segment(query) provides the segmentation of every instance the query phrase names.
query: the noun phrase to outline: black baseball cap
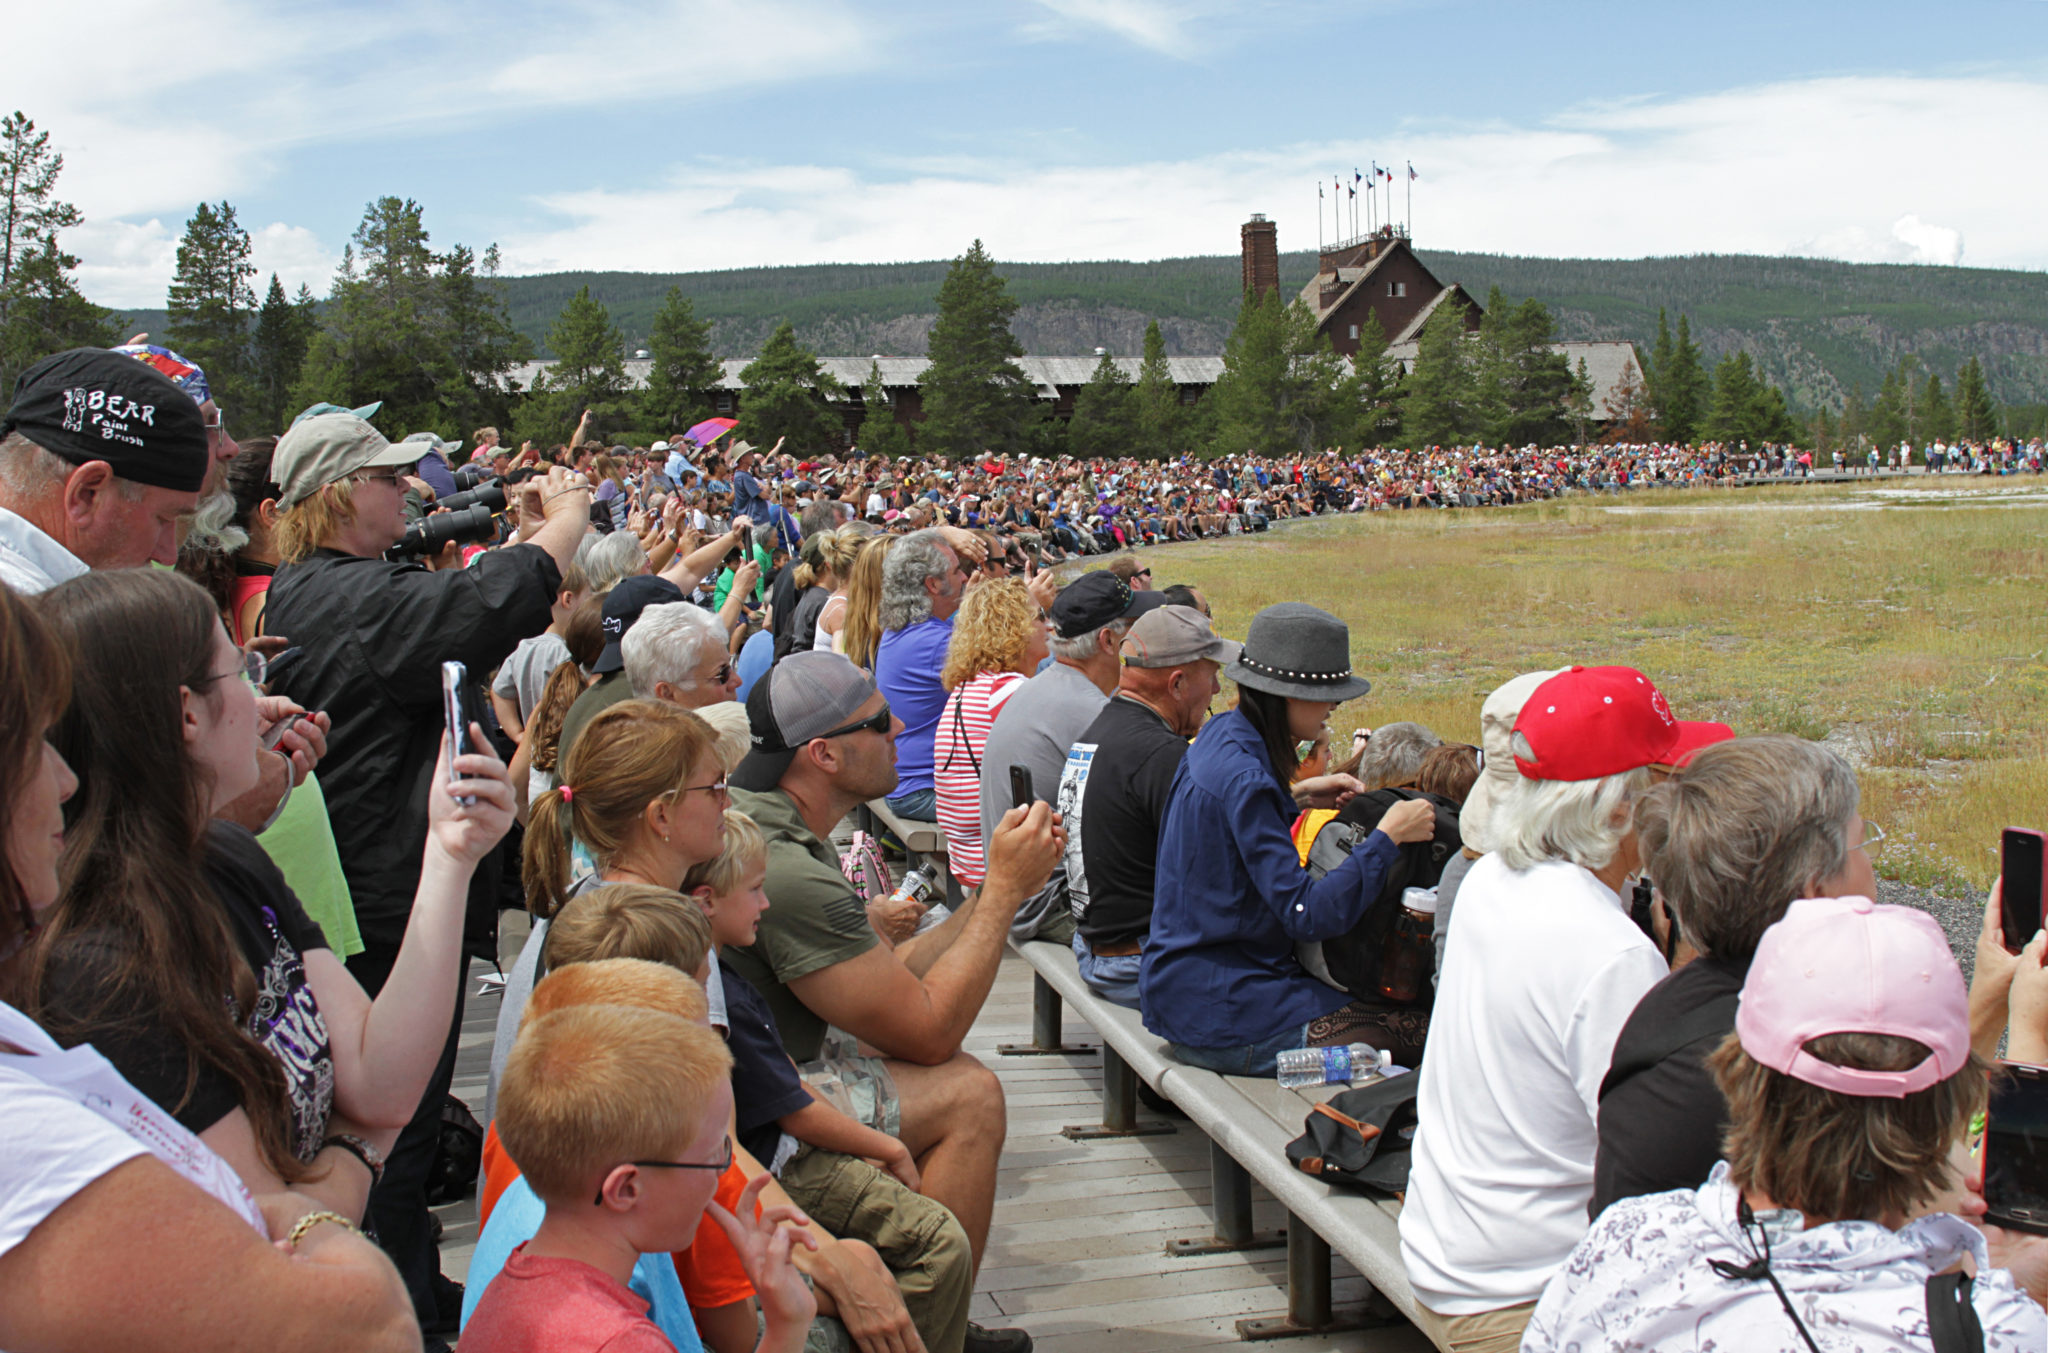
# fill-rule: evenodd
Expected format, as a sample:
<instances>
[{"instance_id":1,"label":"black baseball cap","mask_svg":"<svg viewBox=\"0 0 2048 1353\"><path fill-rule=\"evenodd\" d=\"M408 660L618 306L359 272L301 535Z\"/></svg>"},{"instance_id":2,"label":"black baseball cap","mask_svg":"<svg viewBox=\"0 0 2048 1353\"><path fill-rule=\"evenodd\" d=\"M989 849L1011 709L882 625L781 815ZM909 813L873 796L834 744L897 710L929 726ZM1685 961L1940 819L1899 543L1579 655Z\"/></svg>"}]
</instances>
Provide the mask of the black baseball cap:
<instances>
[{"instance_id":1,"label":"black baseball cap","mask_svg":"<svg viewBox=\"0 0 2048 1353\"><path fill-rule=\"evenodd\" d=\"M640 575L621 580L606 596L602 605L601 630L607 642L591 671L600 675L620 670L623 666L622 642L625 635L648 606L679 602L686 599L679 587L660 576Z\"/></svg>"},{"instance_id":2,"label":"black baseball cap","mask_svg":"<svg viewBox=\"0 0 2048 1353\"><path fill-rule=\"evenodd\" d=\"M810 740L847 725L877 690L872 680L843 655L815 650L790 654L753 684L746 702L749 719L751 751L728 779L733 788L762 791L775 788L801 748Z\"/></svg>"},{"instance_id":3,"label":"black baseball cap","mask_svg":"<svg viewBox=\"0 0 2048 1353\"><path fill-rule=\"evenodd\" d=\"M47 357L25 370L15 385L12 402L0 424L0 436L14 432L75 466L104 460L120 479L181 492L198 492L204 484L210 462L206 427L195 400L161 372L125 353L99 348L76 348Z\"/></svg>"},{"instance_id":4,"label":"black baseball cap","mask_svg":"<svg viewBox=\"0 0 2048 1353\"><path fill-rule=\"evenodd\" d=\"M1167 602L1160 592L1133 590L1125 580L1105 569L1084 574L1060 591L1050 610L1057 635L1068 640L1078 638L1120 619L1133 619Z\"/></svg>"}]
</instances>

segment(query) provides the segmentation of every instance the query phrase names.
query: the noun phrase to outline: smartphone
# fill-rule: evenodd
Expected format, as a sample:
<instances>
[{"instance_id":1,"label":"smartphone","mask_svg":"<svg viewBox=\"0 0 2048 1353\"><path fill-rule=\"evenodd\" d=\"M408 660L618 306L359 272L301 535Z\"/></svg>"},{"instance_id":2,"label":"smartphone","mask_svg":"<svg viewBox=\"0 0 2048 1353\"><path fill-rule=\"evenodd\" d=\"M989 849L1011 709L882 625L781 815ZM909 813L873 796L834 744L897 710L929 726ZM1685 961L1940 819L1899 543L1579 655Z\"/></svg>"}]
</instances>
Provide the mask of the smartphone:
<instances>
[{"instance_id":1,"label":"smartphone","mask_svg":"<svg viewBox=\"0 0 2048 1353\"><path fill-rule=\"evenodd\" d=\"M741 525L740 546L743 552L743 560L754 560L753 527L751 523Z\"/></svg>"},{"instance_id":2,"label":"smartphone","mask_svg":"<svg viewBox=\"0 0 2048 1353\"><path fill-rule=\"evenodd\" d=\"M283 650L267 661L266 668L266 686L272 685L303 657L303 647L293 646Z\"/></svg>"},{"instance_id":3,"label":"smartphone","mask_svg":"<svg viewBox=\"0 0 2048 1353\"><path fill-rule=\"evenodd\" d=\"M1022 764L1013 764L1008 768L1014 807L1027 808L1036 801L1031 770Z\"/></svg>"},{"instance_id":4,"label":"smartphone","mask_svg":"<svg viewBox=\"0 0 2048 1353\"><path fill-rule=\"evenodd\" d=\"M2048 1068L2004 1063L1993 1077L1984 1148L1984 1195L1987 1206L1986 1220L2007 1228L2048 1235Z\"/></svg>"},{"instance_id":5,"label":"smartphone","mask_svg":"<svg viewBox=\"0 0 2048 1353\"><path fill-rule=\"evenodd\" d=\"M467 679L465 663L448 661L442 664L442 681L446 724L451 746L449 776L450 784L461 778L454 766L454 759L469 752L469 721L466 714L463 691ZM475 796L456 796L456 801L463 807L474 807Z\"/></svg>"},{"instance_id":6,"label":"smartphone","mask_svg":"<svg viewBox=\"0 0 2048 1353\"><path fill-rule=\"evenodd\" d=\"M2044 834L2037 830L2010 827L2003 831L2001 843L2001 899L2004 942L2009 952L2018 953L2043 926L2044 852Z\"/></svg>"}]
</instances>

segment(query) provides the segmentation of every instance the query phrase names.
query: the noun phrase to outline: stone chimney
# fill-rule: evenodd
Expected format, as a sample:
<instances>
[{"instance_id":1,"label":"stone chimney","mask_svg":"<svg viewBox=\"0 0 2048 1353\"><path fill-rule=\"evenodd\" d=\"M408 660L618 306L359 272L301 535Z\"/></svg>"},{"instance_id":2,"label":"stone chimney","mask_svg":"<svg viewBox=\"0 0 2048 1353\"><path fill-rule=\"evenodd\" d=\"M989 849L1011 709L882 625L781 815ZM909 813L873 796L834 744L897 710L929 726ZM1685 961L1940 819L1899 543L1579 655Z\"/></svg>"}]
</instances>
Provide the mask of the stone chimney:
<instances>
[{"instance_id":1,"label":"stone chimney","mask_svg":"<svg viewBox=\"0 0 2048 1353\"><path fill-rule=\"evenodd\" d=\"M1278 292L1280 284L1276 226L1261 213L1253 213L1249 221L1241 227L1241 248L1244 292L1248 295L1255 293Z\"/></svg>"}]
</instances>

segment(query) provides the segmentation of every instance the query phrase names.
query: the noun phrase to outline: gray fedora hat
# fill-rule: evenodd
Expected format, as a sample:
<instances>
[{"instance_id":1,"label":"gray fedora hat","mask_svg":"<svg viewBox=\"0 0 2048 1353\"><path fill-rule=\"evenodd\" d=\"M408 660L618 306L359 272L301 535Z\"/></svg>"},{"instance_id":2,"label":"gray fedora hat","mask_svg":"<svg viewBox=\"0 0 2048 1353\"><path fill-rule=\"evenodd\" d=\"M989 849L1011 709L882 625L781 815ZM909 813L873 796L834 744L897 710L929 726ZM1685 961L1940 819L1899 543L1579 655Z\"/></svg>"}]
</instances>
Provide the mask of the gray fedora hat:
<instances>
[{"instance_id":1,"label":"gray fedora hat","mask_svg":"<svg viewBox=\"0 0 2048 1353\"><path fill-rule=\"evenodd\" d=\"M1222 673L1239 685L1290 698L1339 702L1363 696L1371 689L1370 682L1354 674L1350 664L1348 627L1331 613L1306 603L1284 602L1267 607L1253 618L1239 657Z\"/></svg>"}]
</instances>

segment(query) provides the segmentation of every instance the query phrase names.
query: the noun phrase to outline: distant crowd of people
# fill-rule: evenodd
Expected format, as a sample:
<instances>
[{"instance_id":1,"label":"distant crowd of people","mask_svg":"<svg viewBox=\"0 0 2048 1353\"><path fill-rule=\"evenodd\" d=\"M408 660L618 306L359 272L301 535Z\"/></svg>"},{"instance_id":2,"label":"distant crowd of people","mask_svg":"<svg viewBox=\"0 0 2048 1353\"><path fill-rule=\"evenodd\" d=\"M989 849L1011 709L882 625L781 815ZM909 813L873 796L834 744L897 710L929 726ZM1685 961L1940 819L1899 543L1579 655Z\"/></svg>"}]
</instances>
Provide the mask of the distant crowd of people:
<instances>
[{"instance_id":1,"label":"distant crowd of people","mask_svg":"<svg viewBox=\"0 0 2048 1353\"><path fill-rule=\"evenodd\" d=\"M276 434L236 441L198 366L144 342L54 354L25 372L0 435L0 1346L12 1350L465 1349L1024 1353L1031 1336L972 1319L1008 1122L1001 1083L964 1049L1009 944L1051 940L1190 1065L1262 1077L1289 1051L1364 1043L1413 1074L1419 1123L1400 1239L1426 1332L1442 1349L1941 1348L1965 1313L1981 1348L2044 1346L2048 1241L1986 1224L1969 1144L2001 1037L2012 1061L2048 1062L2048 936L2007 952L1995 890L1970 989L1926 916L1879 904L1853 771L1823 745L1679 721L1644 673L1596 666L1524 674L1486 699L1477 748L1397 723L1331 747L1332 711L1369 693L1341 619L1296 601L1260 610L1241 642L1219 635L1199 589L1155 579L1137 543L1229 534L1316 512L1503 502L1686 470L1691 452L1407 453L1194 462L887 463L756 451L724 429L703 445L506 447L486 428L464 449L428 432L391 443L362 408L314 405ZM531 919L500 1000L475 1162L450 1095L472 957L494 960L505 907ZM943 832L958 905L899 887L843 829L870 804ZM453 1171L475 1173L481 1228L464 1286L443 1276L430 1192Z\"/></svg>"}]
</instances>

